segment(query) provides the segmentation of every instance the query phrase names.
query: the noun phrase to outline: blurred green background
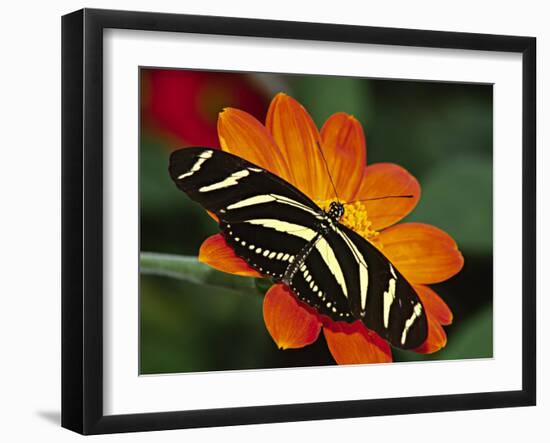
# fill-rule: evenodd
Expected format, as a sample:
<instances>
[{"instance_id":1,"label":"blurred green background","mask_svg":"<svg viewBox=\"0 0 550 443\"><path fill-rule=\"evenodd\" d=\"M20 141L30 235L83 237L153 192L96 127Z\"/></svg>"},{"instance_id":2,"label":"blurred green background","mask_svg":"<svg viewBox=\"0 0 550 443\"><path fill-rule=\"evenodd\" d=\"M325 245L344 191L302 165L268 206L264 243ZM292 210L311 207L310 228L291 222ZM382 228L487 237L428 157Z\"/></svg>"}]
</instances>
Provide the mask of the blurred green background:
<instances>
[{"instance_id":1,"label":"blurred green background","mask_svg":"<svg viewBox=\"0 0 550 443\"><path fill-rule=\"evenodd\" d=\"M465 258L464 269L449 281L432 286L453 310L455 322L447 328L448 347L430 356L394 349L394 361L438 360L492 357L492 274L492 85L433 82L378 80L336 77L262 74L219 73L204 71L141 69L140 162L141 250L195 257L203 240L217 231L217 226L209 216L174 186L167 172L170 151L185 146L219 146L216 131L217 114L225 107L234 107L247 111L263 122L271 98L276 92L284 91L302 103L320 127L331 114L341 111L353 114L363 125L367 140L368 162L395 162L409 170L420 182L423 191L420 203L405 220L426 222L444 229L456 240ZM142 265L140 281L140 367L143 374L259 368L306 366L334 364L322 334L315 344L299 350L278 351L263 323L261 291L269 287L254 279L231 276L199 267L191 260L184 267L195 278L187 278L181 267L153 261L152 267Z\"/></svg>"}]
</instances>

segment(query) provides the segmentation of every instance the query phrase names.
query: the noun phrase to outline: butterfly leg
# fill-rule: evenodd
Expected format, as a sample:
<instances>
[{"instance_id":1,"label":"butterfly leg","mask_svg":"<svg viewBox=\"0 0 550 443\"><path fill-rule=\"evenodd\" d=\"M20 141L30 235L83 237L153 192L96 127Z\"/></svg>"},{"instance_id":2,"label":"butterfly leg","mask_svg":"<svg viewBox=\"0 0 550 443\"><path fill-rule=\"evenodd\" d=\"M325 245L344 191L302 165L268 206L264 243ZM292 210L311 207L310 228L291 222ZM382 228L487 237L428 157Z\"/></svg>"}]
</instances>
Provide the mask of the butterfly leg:
<instances>
[{"instance_id":1,"label":"butterfly leg","mask_svg":"<svg viewBox=\"0 0 550 443\"><path fill-rule=\"evenodd\" d=\"M283 275L282 282L283 283L290 287L293 279L295 275L304 263L306 259L315 247L320 238L321 238L322 234L318 233L315 237L300 250L298 254L296 254L294 259L287 267Z\"/></svg>"}]
</instances>

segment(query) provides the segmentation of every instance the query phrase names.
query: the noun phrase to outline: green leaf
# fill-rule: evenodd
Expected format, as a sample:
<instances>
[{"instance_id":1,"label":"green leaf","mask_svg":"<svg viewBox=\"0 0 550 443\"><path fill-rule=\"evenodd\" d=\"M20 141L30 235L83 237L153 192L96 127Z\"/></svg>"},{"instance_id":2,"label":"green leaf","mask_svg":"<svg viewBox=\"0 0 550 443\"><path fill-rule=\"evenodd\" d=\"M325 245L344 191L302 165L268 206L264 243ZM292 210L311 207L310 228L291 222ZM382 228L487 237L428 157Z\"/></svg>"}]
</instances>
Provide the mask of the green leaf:
<instances>
[{"instance_id":1,"label":"green leaf","mask_svg":"<svg viewBox=\"0 0 550 443\"><path fill-rule=\"evenodd\" d=\"M445 360L467 359L480 358L491 358L493 354L493 314L492 307L485 307L474 315L458 324L454 323L452 332L448 332L448 339L446 347L439 351L432 354L419 354L412 351L406 351L393 348L394 360L398 361Z\"/></svg>"},{"instance_id":2,"label":"green leaf","mask_svg":"<svg viewBox=\"0 0 550 443\"><path fill-rule=\"evenodd\" d=\"M255 281L255 285L258 292L262 294L265 294L273 284L270 279L260 278L256 278Z\"/></svg>"},{"instance_id":3,"label":"green leaf","mask_svg":"<svg viewBox=\"0 0 550 443\"><path fill-rule=\"evenodd\" d=\"M458 331L449 336L448 346L439 352L443 359L483 358L489 358L493 356L493 314L492 307L486 307L461 325Z\"/></svg>"},{"instance_id":4,"label":"green leaf","mask_svg":"<svg viewBox=\"0 0 550 443\"><path fill-rule=\"evenodd\" d=\"M170 152L162 140L144 136L141 141L140 150L140 191L141 209L142 213L159 215L171 210L174 206L181 205L183 200L170 178L168 171L168 165Z\"/></svg>"},{"instance_id":5,"label":"green leaf","mask_svg":"<svg viewBox=\"0 0 550 443\"><path fill-rule=\"evenodd\" d=\"M418 206L408 220L430 223L448 232L455 240L462 251L469 253L486 254L492 252L492 213L493 209L492 198L492 164L491 159L487 157L468 155L456 156L448 161L438 165L425 178L422 182L422 197Z\"/></svg>"},{"instance_id":6,"label":"green leaf","mask_svg":"<svg viewBox=\"0 0 550 443\"><path fill-rule=\"evenodd\" d=\"M244 277L230 274L218 271L207 265L198 261L196 257L146 252L140 253L140 273L146 275L154 275L168 277L206 286L217 287L245 294L258 296L258 290L256 286L255 279L248 277Z\"/></svg>"},{"instance_id":7,"label":"green leaf","mask_svg":"<svg viewBox=\"0 0 550 443\"><path fill-rule=\"evenodd\" d=\"M142 275L140 279L141 352L140 353L141 373L145 374L243 369L266 366L269 356L278 351L263 324L261 296L251 297L235 291L222 288L192 283L184 280L147 275Z\"/></svg>"},{"instance_id":8,"label":"green leaf","mask_svg":"<svg viewBox=\"0 0 550 443\"><path fill-rule=\"evenodd\" d=\"M369 119L364 122L368 148L368 158L370 164L378 162L394 162L404 167L424 184L425 175L429 173L435 165L457 154L492 157L493 102L492 97L492 85L468 84L461 84L415 81L374 81L372 83L372 111Z\"/></svg>"},{"instance_id":9,"label":"green leaf","mask_svg":"<svg viewBox=\"0 0 550 443\"><path fill-rule=\"evenodd\" d=\"M345 112L354 116L362 123L366 122L369 118L371 113L370 104L370 95L369 84L362 79L348 77L326 76L298 76L290 78L294 97L306 108L318 126L321 127L327 118L331 115L337 112Z\"/></svg>"}]
</instances>

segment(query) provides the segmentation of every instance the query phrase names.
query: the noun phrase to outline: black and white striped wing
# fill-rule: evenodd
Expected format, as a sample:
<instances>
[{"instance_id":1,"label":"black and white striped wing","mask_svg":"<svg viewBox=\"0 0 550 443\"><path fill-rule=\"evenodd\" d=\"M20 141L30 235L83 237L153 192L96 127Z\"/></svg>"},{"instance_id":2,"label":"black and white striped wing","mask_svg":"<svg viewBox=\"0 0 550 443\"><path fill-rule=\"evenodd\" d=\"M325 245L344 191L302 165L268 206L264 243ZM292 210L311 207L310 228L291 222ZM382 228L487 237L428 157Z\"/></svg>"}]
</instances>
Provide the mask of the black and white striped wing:
<instances>
[{"instance_id":1,"label":"black and white striped wing","mask_svg":"<svg viewBox=\"0 0 550 443\"><path fill-rule=\"evenodd\" d=\"M191 198L218 217L222 233L230 246L255 269L267 276L280 280L288 266L316 233L315 228L318 220L327 216L308 197L279 177L241 158L222 151L205 148L185 148L171 154L169 172L176 185Z\"/></svg>"},{"instance_id":2,"label":"black and white striped wing","mask_svg":"<svg viewBox=\"0 0 550 443\"><path fill-rule=\"evenodd\" d=\"M187 148L173 153L170 162L170 173L177 186L205 208L217 215L224 238L236 253L262 274L289 285L298 298L334 320L352 322L359 319L396 347L409 349L421 345L427 336L427 323L423 306L413 288L382 254L370 243L348 228L335 222L310 199L291 185L273 174L243 159L221 151L203 148Z\"/></svg>"},{"instance_id":3,"label":"black and white striped wing","mask_svg":"<svg viewBox=\"0 0 550 443\"><path fill-rule=\"evenodd\" d=\"M427 324L423 306L415 291L407 281L395 268L374 246L350 229L340 224L334 224L323 236L317 239L314 246L295 275L290 285L294 293L303 301L334 320L351 322L360 319L371 329L397 347L407 349L418 347L425 341L427 334Z\"/></svg>"}]
</instances>

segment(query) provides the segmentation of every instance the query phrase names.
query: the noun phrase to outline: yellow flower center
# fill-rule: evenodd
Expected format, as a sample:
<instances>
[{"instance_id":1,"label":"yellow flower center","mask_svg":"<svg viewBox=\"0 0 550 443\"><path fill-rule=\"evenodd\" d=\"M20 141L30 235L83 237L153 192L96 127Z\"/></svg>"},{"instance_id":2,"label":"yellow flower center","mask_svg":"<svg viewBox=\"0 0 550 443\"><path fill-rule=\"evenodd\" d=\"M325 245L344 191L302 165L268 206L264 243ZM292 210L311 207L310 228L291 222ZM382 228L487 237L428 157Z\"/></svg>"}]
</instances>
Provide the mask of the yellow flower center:
<instances>
[{"instance_id":1,"label":"yellow flower center","mask_svg":"<svg viewBox=\"0 0 550 443\"><path fill-rule=\"evenodd\" d=\"M344 214L340 220L340 222L364 238L372 241L379 233L371 228L372 223L368 218L366 205L362 202L347 203L343 202L344 206ZM319 201L316 201L316 204L325 211L328 211L333 200L323 200Z\"/></svg>"}]
</instances>

